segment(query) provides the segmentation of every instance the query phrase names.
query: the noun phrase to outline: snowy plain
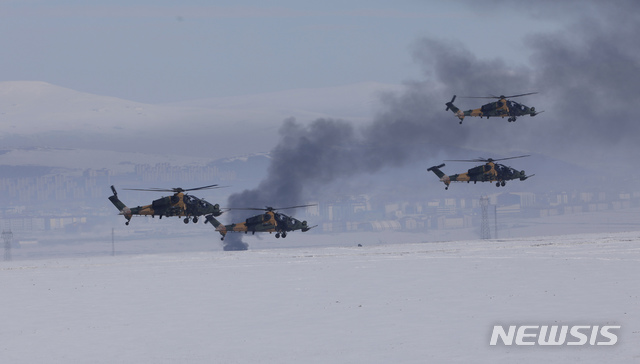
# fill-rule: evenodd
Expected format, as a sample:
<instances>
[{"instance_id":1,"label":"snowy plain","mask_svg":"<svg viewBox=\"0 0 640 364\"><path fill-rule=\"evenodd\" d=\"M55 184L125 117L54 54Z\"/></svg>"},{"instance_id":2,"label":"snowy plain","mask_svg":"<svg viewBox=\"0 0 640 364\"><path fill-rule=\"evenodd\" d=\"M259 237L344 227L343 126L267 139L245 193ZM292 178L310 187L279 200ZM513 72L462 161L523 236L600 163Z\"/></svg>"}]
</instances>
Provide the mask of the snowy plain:
<instances>
[{"instance_id":1,"label":"snowy plain","mask_svg":"<svg viewBox=\"0 0 640 364\"><path fill-rule=\"evenodd\" d=\"M243 252L210 251L10 261L0 263L0 286L3 290L0 337L0 359L2 363L378 363L475 362L640 362L640 284L640 232L625 232L507 239L417 243L403 241L401 234L396 243L369 242L361 245L263 248L259 246ZM615 346L489 346L493 325L527 325L620 325Z\"/></svg>"},{"instance_id":2,"label":"snowy plain","mask_svg":"<svg viewBox=\"0 0 640 364\"><path fill-rule=\"evenodd\" d=\"M1 310L0 319L0 363L286 363L565 362L640 362L639 274L640 232L619 233L620 229L638 230L638 210L610 212L605 219L598 214L583 214L577 229L574 215L544 219L503 219L498 240L474 240L478 233L472 229L432 231L426 234L405 233L307 234L276 241L272 236L254 237L247 252L224 252L210 226L185 224L179 220L136 221L125 230L121 216L116 224L116 256L110 256L111 224L108 219L98 237L95 231L65 234L43 233L56 244L27 244L14 250L14 261L0 263ZM21 138L5 137L7 143L15 139L20 146L33 142L38 148L9 149L1 158L4 165L42 165L65 168L130 168L132 163L167 161L157 139L167 140L165 130L171 130L171 143L184 146L191 158L170 160L175 164L202 163L225 155L209 155L212 148L233 155L271 149L283 119L292 115L304 120L322 117L330 95L344 102L331 110L331 115L356 121L369 120L373 110L369 90L380 87L369 84L315 92L300 90L267 96L187 102L169 105L146 105L112 98L100 99L41 83L0 84L4 112L3 125ZM551 347L489 346L493 325L621 325L615 346ZM176 133L175 120L189 120L189 126ZM557 236L565 231L584 231L592 234ZM304 111L287 109L287 105L301 105L305 99ZM242 144L228 135L242 135ZM355 112L353 95L360 95ZM151 133L150 124L163 130ZM26 240L45 241L36 235ZM61 115L59 124L51 115ZM31 139L30 130L40 133ZM535 237L542 233L556 236Z\"/></svg>"}]
</instances>

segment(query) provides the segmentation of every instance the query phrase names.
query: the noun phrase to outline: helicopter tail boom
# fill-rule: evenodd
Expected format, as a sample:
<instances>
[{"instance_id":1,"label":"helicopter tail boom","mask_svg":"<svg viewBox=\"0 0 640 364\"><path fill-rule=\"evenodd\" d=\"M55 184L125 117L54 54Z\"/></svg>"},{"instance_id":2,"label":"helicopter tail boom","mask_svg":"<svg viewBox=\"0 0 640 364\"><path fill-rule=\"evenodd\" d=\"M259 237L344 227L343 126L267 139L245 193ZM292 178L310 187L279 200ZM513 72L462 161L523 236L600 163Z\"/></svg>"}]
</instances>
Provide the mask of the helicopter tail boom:
<instances>
[{"instance_id":1,"label":"helicopter tail boom","mask_svg":"<svg viewBox=\"0 0 640 364\"><path fill-rule=\"evenodd\" d=\"M452 103L456 100L456 95L454 95L450 102L447 102L446 105L446 111L450 110L460 119L461 123L465 116L464 112L463 112Z\"/></svg>"},{"instance_id":2,"label":"helicopter tail boom","mask_svg":"<svg viewBox=\"0 0 640 364\"><path fill-rule=\"evenodd\" d=\"M428 171L432 171L438 177L439 177L441 182L445 183L447 190L450 183L451 181L449 176L442 172L440 169L441 168L445 166L444 162L443 164L436 166L431 167L426 170Z\"/></svg>"},{"instance_id":3,"label":"helicopter tail boom","mask_svg":"<svg viewBox=\"0 0 640 364\"><path fill-rule=\"evenodd\" d=\"M124 216L127 220L126 224L128 225L129 220L131 220L132 214L131 210L122 202L118 199L117 192L114 186L112 184L111 188L113 195L108 198L116 208L120 211L120 215L124 215Z\"/></svg>"},{"instance_id":4,"label":"helicopter tail boom","mask_svg":"<svg viewBox=\"0 0 640 364\"><path fill-rule=\"evenodd\" d=\"M214 217L211 213L210 215L205 216L205 223L210 223L215 229L217 231L221 234L222 238L220 239L224 240L225 235L226 237L227 230L225 225L221 223L216 219Z\"/></svg>"},{"instance_id":5,"label":"helicopter tail boom","mask_svg":"<svg viewBox=\"0 0 640 364\"><path fill-rule=\"evenodd\" d=\"M441 178L446 175L439 169L445 166L445 164L444 163L437 166L434 166L427 169L427 171L431 171L435 173L439 178Z\"/></svg>"}]
</instances>

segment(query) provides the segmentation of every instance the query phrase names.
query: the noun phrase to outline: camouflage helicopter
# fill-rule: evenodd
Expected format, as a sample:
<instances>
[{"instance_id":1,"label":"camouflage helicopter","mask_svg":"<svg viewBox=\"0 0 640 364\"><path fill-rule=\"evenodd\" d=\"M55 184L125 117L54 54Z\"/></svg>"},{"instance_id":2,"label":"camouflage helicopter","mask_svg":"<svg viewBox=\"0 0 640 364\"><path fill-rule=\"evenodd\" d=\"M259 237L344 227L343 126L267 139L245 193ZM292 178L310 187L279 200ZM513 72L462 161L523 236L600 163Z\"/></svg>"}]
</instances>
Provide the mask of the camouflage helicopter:
<instances>
[{"instance_id":1,"label":"camouflage helicopter","mask_svg":"<svg viewBox=\"0 0 640 364\"><path fill-rule=\"evenodd\" d=\"M439 169L445 167L445 163L426 169L435 173L446 186L445 188L447 191L451 182L474 182L474 184L478 182L496 182L496 187L505 186L507 181L518 179L523 181L534 175L527 176L524 170L518 171L513 168L494 162L505 160L519 158L528 157L528 155L497 159L487 159L481 158L470 160L449 160L459 162L485 162L485 164L471 168L467 172L448 176Z\"/></svg>"},{"instance_id":2,"label":"camouflage helicopter","mask_svg":"<svg viewBox=\"0 0 640 364\"><path fill-rule=\"evenodd\" d=\"M275 232L275 238L286 238L288 232L299 230L306 232L318 225L309 227L307 221L300 221L292 217L276 211L278 210L291 209L316 205L301 205L276 209L272 207L260 208L233 208L228 210L252 210L265 211L265 213L247 218L244 222L226 225L222 224L211 215L207 215L205 223L208 222L222 235L221 240L223 240L228 232L242 232L247 233L251 231L253 235L257 232Z\"/></svg>"},{"instance_id":3,"label":"camouflage helicopter","mask_svg":"<svg viewBox=\"0 0 640 364\"><path fill-rule=\"evenodd\" d=\"M499 99L497 101L486 104L477 109L462 111L453 104L456 98L455 94L450 102L446 102L447 110L451 110L460 120L461 125L465 116L487 117L487 119L490 117L508 117L508 122L515 122L518 116L529 115L534 117L543 111L536 112L535 107L528 107L524 105L508 99L509 98L536 94L536 92L507 96L471 97L466 98L470 98Z\"/></svg>"},{"instance_id":4,"label":"camouflage helicopter","mask_svg":"<svg viewBox=\"0 0 640 364\"><path fill-rule=\"evenodd\" d=\"M127 189L125 190L162 192L173 192L175 195L165 197L155 200L149 205L141 206L130 208L120 201L115 187L112 184L111 189L114 194L108 198L113 204L127 220L124 225L128 225L133 215L159 216L159 218L173 216L184 217L184 224L188 223L190 220L197 224L198 216L207 215L220 216L222 213L218 204L214 205L204 200L191 195L185 194L185 192L192 191L219 188L217 185L212 185L188 189L177 188L167 189L156 188L146 189Z\"/></svg>"}]
</instances>

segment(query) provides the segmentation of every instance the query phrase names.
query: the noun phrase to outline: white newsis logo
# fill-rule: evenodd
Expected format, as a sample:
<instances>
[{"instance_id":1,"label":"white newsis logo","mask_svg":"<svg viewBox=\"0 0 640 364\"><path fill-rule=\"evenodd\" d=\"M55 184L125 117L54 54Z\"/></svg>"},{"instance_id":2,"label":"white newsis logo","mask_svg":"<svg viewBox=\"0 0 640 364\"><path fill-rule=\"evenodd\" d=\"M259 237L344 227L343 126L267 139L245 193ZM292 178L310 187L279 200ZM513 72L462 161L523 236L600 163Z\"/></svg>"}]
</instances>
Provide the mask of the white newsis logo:
<instances>
[{"instance_id":1,"label":"white newsis logo","mask_svg":"<svg viewBox=\"0 0 640 364\"><path fill-rule=\"evenodd\" d=\"M571 346L576 345L613 345L617 343L618 339L617 335L611 331L620 329L622 326L604 326L582 325L567 326L563 325L539 326L531 326L524 325L520 326L509 326L507 331L503 326L494 326L489 345L496 346L500 340L503 345L511 345L526 346L539 345L543 346L554 345L567 345Z\"/></svg>"}]
</instances>

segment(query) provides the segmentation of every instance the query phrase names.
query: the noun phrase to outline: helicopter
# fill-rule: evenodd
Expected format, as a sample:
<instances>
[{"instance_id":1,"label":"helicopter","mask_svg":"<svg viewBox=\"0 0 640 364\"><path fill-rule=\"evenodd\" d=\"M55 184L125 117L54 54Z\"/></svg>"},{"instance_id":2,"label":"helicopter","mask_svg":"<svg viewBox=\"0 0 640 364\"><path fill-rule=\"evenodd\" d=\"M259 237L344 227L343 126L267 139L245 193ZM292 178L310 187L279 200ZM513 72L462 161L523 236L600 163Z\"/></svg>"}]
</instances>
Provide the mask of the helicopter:
<instances>
[{"instance_id":1,"label":"helicopter","mask_svg":"<svg viewBox=\"0 0 640 364\"><path fill-rule=\"evenodd\" d=\"M277 211L278 210L292 209L301 207L316 206L314 205L302 205L275 209L274 207L259 208L232 208L228 210L252 210L265 211L265 213L257 215L247 218L244 222L226 225L222 224L211 215L207 215L205 223L209 223L222 235L221 240L223 240L228 232L242 232L247 233L251 231L253 235L257 232L275 232L275 238L287 238L287 233L297 230L305 232L317 226L317 225L309 227L307 221L301 221Z\"/></svg>"},{"instance_id":2,"label":"helicopter","mask_svg":"<svg viewBox=\"0 0 640 364\"><path fill-rule=\"evenodd\" d=\"M485 162L485 164L471 168L467 172L448 176L439 169L445 166L445 163L426 169L435 173L446 186L444 190L448 190L449 186L452 181L457 182L468 182L473 181L475 185L478 182L496 182L496 187L505 186L507 181L518 179L523 181L535 175L527 176L524 170L519 171L515 169L495 162L505 160L527 157L530 155L519 156L497 159L487 158L489 159L481 158L470 160L448 160L459 162Z\"/></svg>"},{"instance_id":3,"label":"helicopter","mask_svg":"<svg viewBox=\"0 0 640 364\"><path fill-rule=\"evenodd\" d=\"M487 119L490 117L508 117L508 122L515 122L517 117L526 115L535 116L543 112L544 111L537 112L534 107L529 107L511 100L507 98L520 97L535 94L538 92L533 92L529 93L506 96L470 97L465 98L469 98L499 99L497 101L486 104L477 109L462 111L452 103L456 100L456 95L454 95L450 102L446 102L446 111L451 110L460 120L461 125L465 116L469 116L486 117Z\"/></svg>"},{"instance_id":4,"label":"helicopter","mask_svg":"<svg viewBox=\"0 0 640 364\"><path fill-rule=\"evenodd\" d=\"M219 188L218 185L212 185L188 189L178 188L164 189L160 188L142 189L124 189L127 190L161 192L173 192L175 195L165 197L155 200L149 205L141 206L130 208L120 201L115 187L112 184L111 189L114 194L108 198L113 204L127 220L124 224L128 226L133 215L143 215L155 217L157 214L160 218L173 216L184 217L184 223L187 224L190 220L194 223L198 223L198 216L207 215L220 216L222 212L218 204L212 204L204 200L191 195L185 194L185 192L192 191Z\"/></svg>"}]
</instances>

